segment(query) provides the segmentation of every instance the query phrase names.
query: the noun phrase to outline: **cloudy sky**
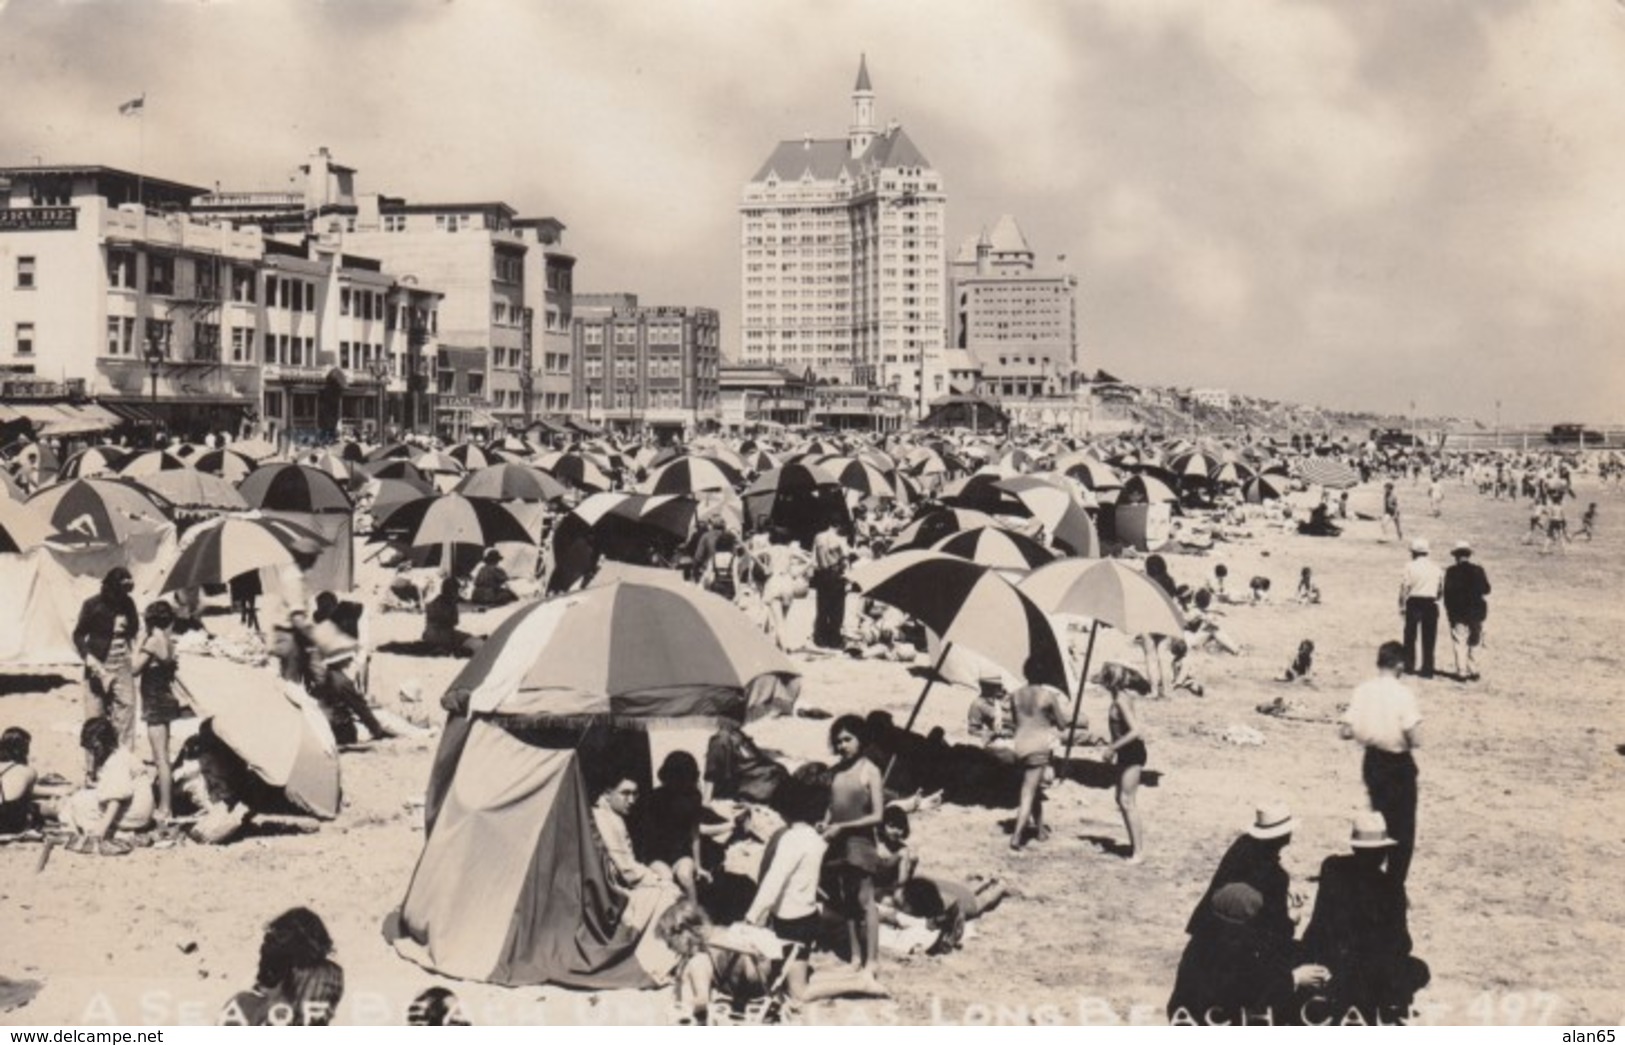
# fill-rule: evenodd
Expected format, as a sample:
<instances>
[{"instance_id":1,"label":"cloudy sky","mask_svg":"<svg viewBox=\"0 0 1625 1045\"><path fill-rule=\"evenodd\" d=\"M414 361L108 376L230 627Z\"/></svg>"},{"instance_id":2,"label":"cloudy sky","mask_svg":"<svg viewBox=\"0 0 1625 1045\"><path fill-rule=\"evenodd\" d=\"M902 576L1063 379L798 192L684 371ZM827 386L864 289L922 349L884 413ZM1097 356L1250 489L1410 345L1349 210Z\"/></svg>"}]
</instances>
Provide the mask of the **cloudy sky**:
<instances>
[{"instance_id":1,"label":"cloudy sky","mask_svg":"<svg viewBox=\"0 0 1625 1045\"><path fill-rule=\"evenodd\" d=\"M582 290L634 289L646 302L712 304L723 310L726 346L736 343L739 294L737 204L742 185L780 138L844 135L858 54L867 51L881 119L897 117L945 177L953 241L1010 212L1042 256L1063 255L1080 280L1085 362L1142 381L1214 386L1334 406L1457 414L1514 421L1625 419L1625 0L1228 0L805 2L414 0L163 2L156 0L0 0L0 162L137 163L136 121L116 116L117 103L146 92L145 157L150 173L204 185L276 189L318 144L359 169L363 189L426 199L496 199L565 221Z\"/></svg>"}]
</instances>

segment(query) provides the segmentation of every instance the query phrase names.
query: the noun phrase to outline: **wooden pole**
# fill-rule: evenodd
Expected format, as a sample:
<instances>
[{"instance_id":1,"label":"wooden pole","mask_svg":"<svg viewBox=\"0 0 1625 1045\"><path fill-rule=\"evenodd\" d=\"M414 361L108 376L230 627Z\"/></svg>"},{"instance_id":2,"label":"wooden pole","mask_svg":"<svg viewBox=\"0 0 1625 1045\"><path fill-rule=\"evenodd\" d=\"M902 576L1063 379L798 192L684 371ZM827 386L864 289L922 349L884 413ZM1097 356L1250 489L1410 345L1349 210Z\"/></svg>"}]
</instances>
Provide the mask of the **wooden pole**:
<instances>
[{"instance_id":1,"label":"wooden pole","mask_svg":"<svg viewBox=\"0 0 1625 1045\"><path fill-rule=\"evenodd\" d=\"M1099 626L1098 620L1092 622L1086 653L1081 671L1070 724L1068 730L1066 747L1063 763L1069 762L1075 739L1075 732L1080 714L1082 697L1087 681L1088 670L1091 662Z\"/></svg>"}]
</instances>

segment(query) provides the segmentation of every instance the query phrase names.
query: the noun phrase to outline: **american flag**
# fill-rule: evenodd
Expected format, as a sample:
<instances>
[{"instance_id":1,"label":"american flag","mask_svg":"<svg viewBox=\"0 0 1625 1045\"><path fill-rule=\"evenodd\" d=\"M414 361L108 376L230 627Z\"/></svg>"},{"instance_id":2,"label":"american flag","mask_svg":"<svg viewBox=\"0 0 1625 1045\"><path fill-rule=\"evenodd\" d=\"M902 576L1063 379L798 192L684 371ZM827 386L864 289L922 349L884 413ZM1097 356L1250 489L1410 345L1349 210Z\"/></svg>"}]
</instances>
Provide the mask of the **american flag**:
<instances>
[{"instance_id":1,"label":"american flag","mask_svg":"<svg viewBox=\"0 0 1625 1045\"><path fill-rule=\"evenodd\" d=\"M144 94L119 105L118 110L119 114L124 116L135 115L140 115L144 109Z\"/></svg>"}]
</instances>

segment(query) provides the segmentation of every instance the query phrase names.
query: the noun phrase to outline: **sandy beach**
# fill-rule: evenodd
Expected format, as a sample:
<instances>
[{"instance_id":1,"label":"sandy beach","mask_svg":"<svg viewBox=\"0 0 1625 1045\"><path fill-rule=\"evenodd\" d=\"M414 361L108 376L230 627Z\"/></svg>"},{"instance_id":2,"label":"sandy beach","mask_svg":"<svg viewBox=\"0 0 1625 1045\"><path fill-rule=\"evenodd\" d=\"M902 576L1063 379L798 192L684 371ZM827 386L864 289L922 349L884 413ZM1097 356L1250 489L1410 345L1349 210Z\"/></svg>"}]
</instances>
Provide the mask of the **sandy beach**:
<instances>
[{"instance_id":1,"label":"sandy beach","mask_svg":"<svg viewBox=\"0 0 1625 1045\"><path fill-rule=\"evenodd\" d=\"M1142 702L1154 782L1141 793L1150 844L1145 864L1131 867L1099 844L1124 838L1104 767L1052 787L1047 813L1055 837L1014 856L1005 847L1010 811L951 807L914 817L914 841L932 874L1003 877L1019 894L979 923L962 950L942 958L886 959L880 972L894 999L810 1007L807 1022L1161 1022L1188 915L1226 844L1250 821L1254 797L1286 797L1300 824L1284 860L1301 887L1326 855L1345 850L1349 815L1364 803L1357 746L1339 739L1333 722L1354 685L1371 675L1376 645L1401 631L1395 600L1405 546L1379 542L1376 522L1352 522L1342 539L1316 539L1270 530L1202 556L1169 556L1175 578L1198 583L1223 561L1236 588L1258 573L1273 579L1273 604L1225 607L1224 627L1246 647L1243 657L1201 654L1192 659L1207 696ZM1521 544L1527 503L1490 500L1451 482L1440 519L1425 514L1425 487L1401 482L1409 528L1442 552L1457 538L1470 538L1494 585L1482 682L1416 681L1424 715L1419 842L1409 885L1416 953L1432 966L1433 982L1417 1000L1424 1022L1594 1024L1625 1020L1618 991L1625 965L1625 897L1616 886L1625 846L1619 823L1625 721L1615 689L1624 627L1625 497L1583 478L1578 497L1602 503L1599 538L1551 556ZM434 739L377 743L342 755L345 807L335 822L267 821L250 838L219 848L190 844L110 859L56 852L39 872L39 845L0 846L0 975L43 982L39 996L0 1023L210 1023L227 997L252 983L259 929L268 918L297 903L312 906L329 924L349 980L338 1024L399 1023L413 994L438 981L454 987L475 1023L668 1022L667 992L600 994L443 981L395 955L379 927L404 894L422 843L421 805ZM806 704L835 713L884 709L905 720L921 682L901 664L798 655ZM0 698L0 721L34 733L33 764L77 778L78 686L42 691L15 687ZM415 681L432 704L461 662L380 654L373 663L373 692L388 697ZM778 718L750 727L760 742L793 760L825 758L826 721ZM969 690L937 686L920 722L961 734ZM1309 687L1274 682L1302 638L1317 644L1316 682ZM377 641L417 637L419 617L375 614ZM1325 601L1306 607L1290 600L1299 568L1312 565ZM1302 722L1260 715L1254 707L1281 695L1301 703ZM703 732L656 734L656 755L675 746L703 752ZM1095 660L1133 656L1120 636L1110 635ZM1098 726L1104 722L1105 698L1091 689L1083 711ZM484 633L501 620L502 612L465 616L465 627ZM1355 490L1353 508L1375 511L1378 487ZM1232 726L1258 731L1261 746L1224 740ZM376 589L384 574L370 563L361 570L361 590ZM796 627L808 629L811 601L797 605ZM1440 666L1450 665L1449 639L1440 638Z\"/></svg>"}]
</instances>

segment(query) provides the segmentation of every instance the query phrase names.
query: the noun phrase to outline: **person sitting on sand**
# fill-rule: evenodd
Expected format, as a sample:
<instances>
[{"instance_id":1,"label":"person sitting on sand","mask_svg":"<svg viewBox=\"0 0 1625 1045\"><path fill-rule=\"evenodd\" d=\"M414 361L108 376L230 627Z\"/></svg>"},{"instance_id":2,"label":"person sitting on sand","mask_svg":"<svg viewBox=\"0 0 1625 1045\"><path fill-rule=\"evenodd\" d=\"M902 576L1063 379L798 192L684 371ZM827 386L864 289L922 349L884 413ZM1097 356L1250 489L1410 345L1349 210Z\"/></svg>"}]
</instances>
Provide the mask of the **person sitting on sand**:
<instances>
[{"instance_id":1,"label":"person sitting on sand","mask_svg":"<svg viewBox=\"0 0 1625 1045\"><path fill-rule=\"evenodd\" d=\"M76 836L69 846L72 851L97 853L103 855L123 855L129 852L129 846L114 838L114 832L143 830L151 825L154 812L152 779L138 768L131 751L121 745L116 728L107 718L96 717L84 722L79 739L93 768L93 784L69 796L61 807L61 823Z\"/></svg>"},{"instance_id":2,"label":"person sitting on sand","mask_svg":"<svg viewBox=\"0 0 1625 1045\"><path fill-rule=\"evenodd\" d=\"M1254 576L1249 583L1250 600L1253 605L1261 605L1269 603L1272 584L1270 578L1263 576Z\"/></svg>"},{"instance_id":3,"label":"person sitting on sand","mask_svg":"<svg viewBox=\"0 0 1625 1045\"><path fill-rule=\"evenodd\" d=\"M498 549L490 548L484 553L482 564L475 573L470 601L479 606L502 606L517 601L518 597L509 586L509 576L501 564L502 556Z\"/></svg>"},{"instance_id":4,"label":"person sitting on sand","mask_svg":"<svg viewBox=\"0 0 1625 1045\"><path fill-rule=\"evenodd\" d=\"M1171 660L1172 679L1171 688L1173 692L1184 691L1198 697L1205 696L1205 688L1201 682L1195 678L1189 666L1190 654L1189 644L1182 638L1172 638L1169 644Z\"/></svg>"},{"instance_id":5,"label":"person sitting on sand","mask_svg":"<svg viewBox=\"0 0 1625 1045\"><path fill-rule=\"evenodd\" d=\"M967 709L966 729L972 738L990 746L1010 739L1013 735L1013 726L1008 697L1002 676L996 671L990 669L984 671L978 679L979 692Z\"/></svg>"},{"instance_id":6,"label":"person sitting on sand","mask_svg":"<svg viewBox=\"0 0 1625 1045\"><path fill-rule=\"evenodd\" d=\"M470 655L480 647L482 641L459 629L461 585L455 577L447 577L442 581L440 593L425 606L422 642L434 653L458 655Z\"/></svg>"},{"instance_id":7,"label":"person sitting on sand","mask_svg":"<svg viewBox=\"0 0 1625 1045\"><path fill-rule=\"evenodd\" d=\"M1322 965L1295 963L1290 949L1262 924L1267 902L1258 890L1245 882L1230 882L1205 899L1198 912L1204 916L1192 934L1179 963L1174 986L1165 1011L1174 1025L1278 1025L1300 1023L1309 992L1326 986L1333 974Z\"/></svg>"},{"instance_id":8,"label":"person sitting on sand","mask_svg":"<svg viewBox=\"0 0 1625 1045\"><path fill-rule=\"evenodd\" d=\"M700 769L697 761L687 751L673 751L665 758L657 775L660 784L633 806L629 818L635 848L641 859L659 874L674 880L688 899L698 901L698 887L712 877L702 858L701 846L704 836L724 839L733 832L734 820L722 820L714 824L705 824L704 807L699 787Z\"/></svg>"},{"instance_id":9,"label":"person sitting on sand","mask_svg":"<svg viewBox=\"0 0 1625 1045\"><path fill-rule=\"evenodd\" d=\"M1309 640L1303 640L1299 645L1295 656L1284 672L1279 681L1290 682L1302 682L1306 683L1312 681L1314 646L1313 642Z\"/></svg>"},{"instance_id":10,"label":"person sitting on sand","mask_svg":"<svg viewBox=\"0 0 1625 1045\"><path fill-rule=\"evenodd\" d=\"M1192 607L1186 616L1186 629L1195 641L1206 647L1217 647L1224 652L1233 655L1241 655L1242 647L1220 627L1215 618L1216 612L1212 608L1212 594L1205 589L1194 592Z\"/></svg>"},{"instance_id":11,"label":"person sitting on sand","mask_svg":"<svg viewBox=\"0 0 1625 1045\"><path fill-rule=\"evenodd\" d=\"M627 889L658 880L671 880L670 867L660 870L639 860L636 855L628 825L629 814L638 797L640 789L636 781L626 776L619 776L600 793L592 811L594 823L619 884Z\"/></svg>"},{"instance_id":12,"label":"person sitting on sand","mask_svg":"<svg viewBox=\"0 0 1625 1045\"><path fill-rule=\"evenodd\" d=\"M1321 602L1321 594L1320 590L1313 580L1311 567L1305 566L1301 571L1296 594L1296 600L1302 605L1315 605Z\"/></svg>"},{"instance_id":13,"label":"person sitting on sand","mask_svg":"<svg viewBox=\"0 0 1625 1045\"><path fill-rule=\"evenodd\" d=\"M1214 914L1211 906L1216 894L1228 884L1241 883L1255 889L1262 899L1262 906L1252 924L1282 947L1290 950L1294 945L1296 919L1291 911L1302 903L1292 892L1289 874L1281 863L1281 852L1291 842L1295 821L1286 803L1271 801L1258 806L1253 825L1233 842L1219 862L1209 886L1187 922L1186 933L1194 936L1205 927L1210 927Z\"/></svg>"},{"instance_id":14,"label":"person sitting on sand","mask_svg":"<svg viewBox=\"0 0 1625 1045\"><path fill-rule=\"evenodd\" d=\"M0 736L0 837L19 834L37 829L44 823L39 804L44 789L38 773L29 763L32 736L22 727L8 727Z\"/></svg>"},{"instance_id":15,"label":"person sitting on sand","mask_svg":"<svg viewBox=\"0 0 1625 1045\"><path fill-rule=\"evenodd\" d=\"M1322 863L1314 908L1302 940L1305 958L1328 968L1332 976L1319 1006L1334 1024L1356 1017L1361 1025L1394 1024L1407 1016L1415 994L1431 978L1427 965L1413 956L1404 888L1386 871L1387 858L1396 844L1388 835L1384 817L1378 812L1362 812L1353 819L1349 854L1330 856Z\"/></svg>"},{"instance_id":16,"label":"person sitting on sand","mask_svg":"<svg viewBox=\"0 0 1625 1045\"><path fill-rule=\"evenodd\" d=\"M743 1012L746 1006L764 996L766 989L764 973L756 957L713 943L717 931L701 908L690 900L680 900L665 910L656 922L655 934L678 958L672 986L680 1023L707 1026L718 1007L733 1013Z\"/></svg>"},{"instance_id":17,"label":"person sitting on sand","mask_svg":"<svg viewBox=\"0 0 1625 1045\"><path fill-rule=\"evenodd\" d=\"M230 998L216 1022L222 1026L285 1026L316 1025L312 1021L331 1017L331 970L325 967L333 951L333 941L322 919L307 907L296 907L283 912L266 925L260 947L255 986ZM316 984L313 971L320 969L327 985ZM342 970L338 970L338 992L342 994ZM316 1001L321 1008L300 1004Z\"/></svg>"},{"instance_id":18,"label":"person sitting on sand","mask_svg":"<svg viewBox=\"0 0 1625 1045\"><path fill-rule=\"evenodd\" d=\"M878 835L878 868L876 874L876 889L879 896L889 895L912 877L918 865L918 855L907 843L911 833L910 819L907 811L896 804L889 804L884 811Z\"/></svg>"}]
</instances>

